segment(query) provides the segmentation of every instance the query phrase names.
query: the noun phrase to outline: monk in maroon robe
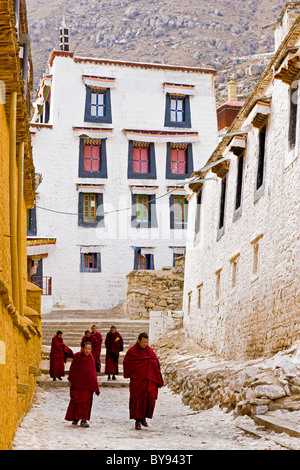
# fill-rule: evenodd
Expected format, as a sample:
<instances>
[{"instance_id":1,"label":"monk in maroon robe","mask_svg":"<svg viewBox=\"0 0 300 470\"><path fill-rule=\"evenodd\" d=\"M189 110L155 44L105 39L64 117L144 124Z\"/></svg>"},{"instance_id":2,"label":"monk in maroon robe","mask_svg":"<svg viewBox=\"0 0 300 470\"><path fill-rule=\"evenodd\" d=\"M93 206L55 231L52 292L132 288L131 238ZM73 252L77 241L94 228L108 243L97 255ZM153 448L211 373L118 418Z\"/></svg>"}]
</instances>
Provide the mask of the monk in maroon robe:
<instances>
[{"instance_id":1,"label":"monk in maroon robe","mask_svg":"<svg viewBox=\"0 0 300 470\"><path fill-rule=\"evenodd\" d=\"M85 343L82 350L74 355L71 365L68 377L70 384L70 402L66 413L65 420L72 421L72 424L77 425L81 419L80 426L85 427L89 427L88 421L90 420L94 392L98 397L100 393L94 359L91 353L92 347L90 343Z\"/></svg>"},{"instance_id":2,"label":"monk in maroon robe","mask_svg":"<svg viewBox=\"0 0 300 470\"><path fill-rule=\"evenodd\" d=\"M135 419L135 429L141 429L141 425L148 427L146 418L152 418L153 416L156 400L158 396L158 388L163 387L163 380L160 369L160 365L157 357L153 350L148 345L148 335L145 333L141 333L138 338L137 343L126 352L123 362L123 373L125 378L130 378L130 396L129 405L130 419Z\"/></svg>"},{"instance_id":3,"label":"monk in maroon robe","mask_svg":"<svg viewBox=\"0 0 300 470\"><path fill-rule=\"evenodd\" d=\"M112 326L110 330L107 334L105 341L106 351L106 357L105 372L108 376L108 380L110 380L110 374L112 374L112 379L114 380L116 379L115 375L118 375L118 366L119 354L123 349L123 338L117 330L115 326Z\"/></svg>"},{"instance_id":4,"label":"monk in maroon robe","mask_svg":"<svg viewBox=\"0 0 300 470\"><path fill-rule=\"evenodd\" d=\"M102 341L103 341L101 333L97 331L97 326L93 324L92 329L92 354L95 360L95 363L97 372L101 372L101 359L100 361L101 351Z\"/></svg>"},{"instance_id":5,"label":"monk in maroon robe","mask_svg":"<svg viewBox=\"0 0 300 470\"><path fill-rule=\"evenodd\" d=\"M73 352L69 347L64 344L63 338L63 334L61 331L57 331L56 335L52 339L50 354L50 371L49 369L50 377L55 381L57 377L60 381L65 374L65 364L68 358L72 358L74 356Z\"/></svg>"},{"instance_id":6,"label":"monk in maroon robe","mask_svg":"<svg viewBox=\"0 0 300 470\"><path fill-rule=\"evenodd\" d=\"M86 342L90 342L92 345L93 340L93 336L89 330L86 330L84 335L81 340L81 348L83 348L83 346Z\"/></svg>"}]
</instances>

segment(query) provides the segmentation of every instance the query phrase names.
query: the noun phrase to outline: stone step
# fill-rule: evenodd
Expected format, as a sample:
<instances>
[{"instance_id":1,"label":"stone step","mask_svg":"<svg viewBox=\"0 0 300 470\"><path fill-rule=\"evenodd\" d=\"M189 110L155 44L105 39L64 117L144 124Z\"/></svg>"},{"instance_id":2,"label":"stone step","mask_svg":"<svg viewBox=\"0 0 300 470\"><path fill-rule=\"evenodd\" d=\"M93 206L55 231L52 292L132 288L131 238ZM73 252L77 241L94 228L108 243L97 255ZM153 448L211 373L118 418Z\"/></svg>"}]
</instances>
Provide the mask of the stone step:
<instances>
[{"instance_id":1,"label":"stone step","mask_svg":"<svg viewBox=\"0 0 300 470\"><path fill-rule=\"evenodd\" d=\"M269 429L270 429L278 433L286 433L290 436L300 438L300 424L290 419L283 416L275 416L271 414L259 415L255 415L253 418L256 424L262 425Z\"/></svg>"}]
</instances>

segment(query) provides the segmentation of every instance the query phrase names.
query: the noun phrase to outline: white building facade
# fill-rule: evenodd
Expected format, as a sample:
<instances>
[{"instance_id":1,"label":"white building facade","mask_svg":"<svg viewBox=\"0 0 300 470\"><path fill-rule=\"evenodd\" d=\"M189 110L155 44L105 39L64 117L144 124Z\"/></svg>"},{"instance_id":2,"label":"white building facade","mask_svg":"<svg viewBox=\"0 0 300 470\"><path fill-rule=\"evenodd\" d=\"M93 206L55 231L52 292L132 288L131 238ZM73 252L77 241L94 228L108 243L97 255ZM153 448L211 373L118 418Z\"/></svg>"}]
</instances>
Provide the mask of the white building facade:
<instances>
[{"instance_id":1,"label":"white building facade","mask_svg":"<svg viewBox=\"0 0 300 470\"><path fill-rule=\"evenodd\" d=\"M38 274L44 279L51 279L51 295L43 296L44 313L53 309L70 310L84 310L107 309L120 305L125 299L127 274L134 269L160 269L174 264L174 258L185 251L188 209L183 182L189 179L194 170L204 163L217 143L217 124L214 91L214 70L153 64L147 64L78 57L68 51L52 51L49 61L49 70L42 80L31 125L35 166L42 179L37 189L36 211L32 213L29 252L29 263L33 276Z\"/></svg>"},{"instance_id":2,"label":"white building facade","mask_svg":"<svg viewBox=\"0 0 300 470\"><path fill-rule=\"evenodd\" d=\"M288 347L300 339L299 244L300 212L299 192L300 170L299 162L300 142L299 86L300 16L294 9L298 6L291 2L285 8L276 29L276 51L272 60L229 130L207 161L211 167L198 174L199 178L216 177L216 181L192 183L187 186L189 202L189 216L184 295L184 327L197 342L217 354L229 359L254 358L267 354L271 354Z\"/></svg>"}]
</instances>

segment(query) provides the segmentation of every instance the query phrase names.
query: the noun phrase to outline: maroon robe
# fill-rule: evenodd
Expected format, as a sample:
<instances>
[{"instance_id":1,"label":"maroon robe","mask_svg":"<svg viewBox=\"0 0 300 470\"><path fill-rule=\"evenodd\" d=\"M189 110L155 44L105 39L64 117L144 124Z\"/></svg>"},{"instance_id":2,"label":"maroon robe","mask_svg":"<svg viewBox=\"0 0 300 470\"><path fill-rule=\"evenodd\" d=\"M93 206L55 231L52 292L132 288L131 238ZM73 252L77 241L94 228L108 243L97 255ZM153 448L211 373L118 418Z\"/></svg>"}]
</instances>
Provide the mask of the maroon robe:
<instances>
[{"instance_id":1,"label":"maroon robe","mask_svg":"<svg viewBox=\"0 0 300 470\"><path fill-rule=\"evenodd\" d=\"M52 339L50 354L50 369L49 373L51 378L62 377L65 375L65 364L68 358L72 358L74 355L72 350L64 344L63 339L55 335Z\"/></svg>"},{"instance_id":2,"label":"maroon robe","mask_svg":"<svg viewBox=\"0 0 300 470\"><path fill-rule=\"evenodd\" d=\"M82 338L81 343L81 347L83 347L84 343L88 342L88 343L92 344L93 340L93 334L90 334L90 335L88 338L85 334Z\"/></svg>"},{"instance_id":3,"label":"maroon robe","mask_svg":"<svg viewBox=\"0 0 300 470\"><path fill-rule=\"evenodd\" d=\"M71 364L68 379L70 383L70 402L66 413L65 420L70 421L85 419L86 420L90 420L93 397L93 393L100 394L99 386L97 376L94 359L91 353L87 357L82 351L75 354Z\"/></svg>"},{"instance_id":4,"label":"maroon robe","mask_svg":"<svg viewBox=\"0 0 300 470\"><path fill-rule=\"evenodd\" d=\"M121 335L116 330L113 334L110 330L107 334L105 341L106 351L106 356L105 373L108 374L118 375L118 364L119 354L123 349L123 339ZM115 339L119 338L119 340Z\"/></svg>"},{"instance_id":5,"label":"maroon robe","mask_svg":"<svg viewBox=\"0 0 300 470\"><path fill-rule=\"evenodd\" d=\"M152 418L158 393L158 388L163 387L163 380L160 369L160 365L157 357L153 350L147 345L143 350L137 342L134 346L129 349L125 355L123 363L123 373L125 378L130 378L130 398L129 403L130 419L137 419Z\"/></svg>"},{"instance_id":6,"label":"maroon robe","mask_svg":"<svg viewBox=\"0 0 300 470\"><path fill-rule=\"evenodd\" d=\"M101 333L97 332L96 333L92 333L91 336L93 336L92 345L92 354L94 358L97 372L100 372L101 368L101 362L100 358L101 354L102 338L102 337Z\"/></svg>"}]
</instances>

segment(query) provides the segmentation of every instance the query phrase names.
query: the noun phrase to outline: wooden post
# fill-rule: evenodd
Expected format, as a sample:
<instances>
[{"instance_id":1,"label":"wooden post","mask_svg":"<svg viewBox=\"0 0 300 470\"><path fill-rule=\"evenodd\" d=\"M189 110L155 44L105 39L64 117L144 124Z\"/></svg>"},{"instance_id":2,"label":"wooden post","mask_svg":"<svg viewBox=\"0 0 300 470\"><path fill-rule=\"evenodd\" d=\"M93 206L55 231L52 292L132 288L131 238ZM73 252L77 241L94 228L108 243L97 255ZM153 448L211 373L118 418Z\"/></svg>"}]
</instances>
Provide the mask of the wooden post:
<instances>
[{"instance_id":1,"label":"wooden post","mask_svg":"<svg viewBox=\"0 0 300 470\"><path fill-rule=\"evenodd\" d=\"M18 256L19 278L19 299L20 297L19 311L20 315L24 316L24 304L25 300L23 297L23 273L22 268L24 264L23 257L23 194L23 181L24 149L24 142L19 144L18 161L18 195L17 218L17 244Z\"/></svg>"},{"instance_id":2,"label":"wooden post","mask_svg":"<svg viewBox=\"0 0 300 470\"><path fill-rule=\"evenodd\" d=\"M19 313L20 302L19 285L19 271L18 260L17 237L17 198L18 190L17 179L16 156L16 120L17 98L17 92L12 92L10 99L10 113L9 130L10 148L9 175L10 209L10 234L11 256L11 268L12 290L12 298L16 309Z\"/></svg>"}]
</instances>

